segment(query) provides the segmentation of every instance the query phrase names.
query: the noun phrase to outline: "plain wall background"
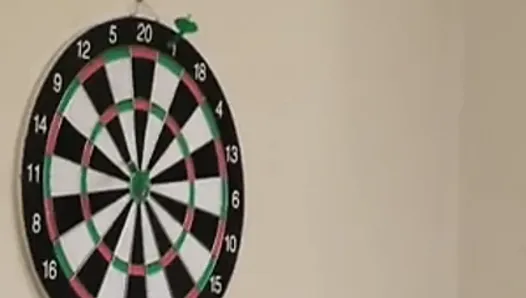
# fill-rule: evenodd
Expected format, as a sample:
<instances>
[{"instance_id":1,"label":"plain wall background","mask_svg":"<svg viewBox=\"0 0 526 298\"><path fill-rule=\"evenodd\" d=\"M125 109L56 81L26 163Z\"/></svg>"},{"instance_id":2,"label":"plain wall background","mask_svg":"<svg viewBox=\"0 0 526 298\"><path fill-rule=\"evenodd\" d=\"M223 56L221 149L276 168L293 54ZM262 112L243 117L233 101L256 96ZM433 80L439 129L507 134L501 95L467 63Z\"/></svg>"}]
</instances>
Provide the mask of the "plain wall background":
<instances>
[{"instance_id":1,"label":"plain wall background","mask_svg":"<svg viewBox=\"0 0 526 298\"><path fill-rule=\"evenodd\" d=\"M234 279L226 296L231 298L288 297L434 298L457 297L458 120L463 98L463 41L461 7L455 0L358 0L178 1L150 0L150 5L166 19L191 12L203 29L192 40L204 54L222 83L235 114L244 152L246 170L247 206L244 242ZM132 3L121 0L68 1L64 0L35 1L20 0L0 3L0 33L2 37L0 78L4 105L0 112L2 144L0 187L4 203L0 209L1 254L0 288L11 297L37 297L17 237L21 233L14 225L18 218L13 178L17 136L31 91L44 66L61 44L79 30L110 17L127 13Z\"/></svg>"},{"instance_id":2,"label":"plain wall background","mask_svg":"<svg viewBox=\"0 0 526 298\"><path fill-rule=\"evenodd\" d=\"M466 21L466 89L465 104L461 118L461 123L460 226L460 298L492 298L496 297L523 298L526 294L526 239L524 229L526 222L526 184L524 180L526 172L526 136L524 132L526 104L526 5L524 1L505 0L501 1L468 0L465 7Z\"/></svg>"}]
</instances>

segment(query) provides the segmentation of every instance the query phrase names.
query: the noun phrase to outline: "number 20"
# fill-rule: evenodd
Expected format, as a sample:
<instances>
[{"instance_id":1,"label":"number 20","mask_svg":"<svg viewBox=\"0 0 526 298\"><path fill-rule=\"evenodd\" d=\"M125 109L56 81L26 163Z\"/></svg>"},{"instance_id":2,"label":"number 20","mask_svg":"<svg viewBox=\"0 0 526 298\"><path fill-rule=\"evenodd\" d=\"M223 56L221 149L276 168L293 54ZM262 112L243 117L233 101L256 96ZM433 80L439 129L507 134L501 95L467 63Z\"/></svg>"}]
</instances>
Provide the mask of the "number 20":
<instances>
[{"instance_id":1,"label":"number 20","mask_svg":"<svg viewBox=\"0 0 526 298\"><path fill-rule=\"evenodd\" d=\"M139 42L144 42L148 43L152 41L153 35L153 30L151 24L147 24L140 22L142 23L138 23L137 27L137 31L136 40Z\"/></svg>"}]
</instances>

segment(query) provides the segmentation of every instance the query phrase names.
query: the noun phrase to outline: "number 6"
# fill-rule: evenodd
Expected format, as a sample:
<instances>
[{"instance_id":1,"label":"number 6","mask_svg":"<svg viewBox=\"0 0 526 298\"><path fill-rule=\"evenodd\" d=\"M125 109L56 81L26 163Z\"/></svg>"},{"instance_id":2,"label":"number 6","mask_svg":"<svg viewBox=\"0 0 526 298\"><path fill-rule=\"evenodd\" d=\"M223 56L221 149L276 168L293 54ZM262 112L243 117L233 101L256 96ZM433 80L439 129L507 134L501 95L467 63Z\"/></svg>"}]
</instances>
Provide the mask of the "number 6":
<instances>
[{"instance_id":1,"label":"number 6","mask_svg":"<svg viewBox=\"0 0 526 298\"><path fill-rule=\"evenodd\" d=\"M240 192L238 190L234 190L232 193L231 198L231 204L234 209L238 209L240 205Z\"/></svg>"}]
</instances>

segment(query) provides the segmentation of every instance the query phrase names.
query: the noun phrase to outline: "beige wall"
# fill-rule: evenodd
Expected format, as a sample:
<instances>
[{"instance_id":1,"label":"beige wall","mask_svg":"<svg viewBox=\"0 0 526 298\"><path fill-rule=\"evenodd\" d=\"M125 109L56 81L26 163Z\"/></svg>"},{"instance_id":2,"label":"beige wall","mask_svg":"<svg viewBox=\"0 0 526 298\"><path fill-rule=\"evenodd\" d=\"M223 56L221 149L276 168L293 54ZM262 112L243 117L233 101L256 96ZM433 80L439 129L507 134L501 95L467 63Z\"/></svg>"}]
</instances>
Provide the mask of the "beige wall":
<instances>
[{"instance_id":1,"label":"beige wall","mask_svg":"<svg viewBox=\"0 0 526 298\"><path fill-rule=\"evenodd\" d=\"M526 170L526 135L524 131L526 124L526 42L526 3L522 1L480 1L468 0L466 7L466 36L467 56L465 105L461 117L461 214L461 268L461 298L492 298L496 297L521 298L526 297L526 198Z\"/></svg>"},{"instance_id":2,"label":"beige wall","mask_svg":"<svg viewBox=\"0 0 526 298\"><path fill-rule=\"evenodd\" d=\"M158 12L183 13L191 11L204 30L193 40L205 54L222 81L236 114L245 154L248 205L244 247L228 298L288 297L433 298L456 297L458 116L462 102L462 39L460 8L455 0L381 0L155 1L149 2ZM19 246L14 223L19 215L14 211L13 180L16 136L30 91L42 68L61 43L78 30L104 18L124 13L129 1L20 0L0 3L0 35L2 39L0 77L6 108L0 109L3 162L1 176L4 204L0 211L3 262L0 268L0 288L11 297L35 297ZM508 194L507 203L514 213L506 217L501 209L501 219L494 222L518 230L520 180L506 179L508 172L519 174L520 156L519 109L511 109L514 117L505 117L504 106L495 109L503 119L491 133L513 146L508 153L509 164L492 163L498 145L485 143L479 154L485 154L494 170L486 176L473 175L489 188L494 180L501 183L486 194ZM508 82L497 75L478 80L490 95L497 95L512 108L519 108L517 93L521 83L507 72ZM512 239L512 234L498 235L494 225L486 227L499 239ZM519 74L520 61L515 63L507 56L512 73ZM494 57L487 67L502 70ZM510 44L517 35L508 35L500 39ZM510 253L519 256L525 249L518 246ZM519 54L520 44L514 41L514 53ZM488 84L496 79L501 85Z\"/></svg>"}]
</instances>

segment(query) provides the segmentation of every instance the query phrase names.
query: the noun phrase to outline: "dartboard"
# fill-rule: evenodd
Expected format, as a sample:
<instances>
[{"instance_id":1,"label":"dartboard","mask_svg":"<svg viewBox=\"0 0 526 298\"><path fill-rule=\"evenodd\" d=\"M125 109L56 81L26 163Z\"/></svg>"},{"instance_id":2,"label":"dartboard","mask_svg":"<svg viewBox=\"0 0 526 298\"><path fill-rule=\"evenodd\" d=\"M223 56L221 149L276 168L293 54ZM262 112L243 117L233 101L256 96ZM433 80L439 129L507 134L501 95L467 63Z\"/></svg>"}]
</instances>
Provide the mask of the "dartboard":
<instances>
[{"instance_id":1,"label":"dartboard","mask_svg":"<svg viewBox=\"0 0 526 298\"><path fill-rule=\"evenodd\" d=\"M45 296L53 298L88 297L118 298L223 297L232 276L241 244L244 198L241 151L231 112L222 90L209 65L186 38L178 38L175 30L157 21L135 16L126 16L95 25L68 42L47 69L36 91L30 113L25 122L19 178L22 215L30 265Z\"/></svg>"}]
</instances>

